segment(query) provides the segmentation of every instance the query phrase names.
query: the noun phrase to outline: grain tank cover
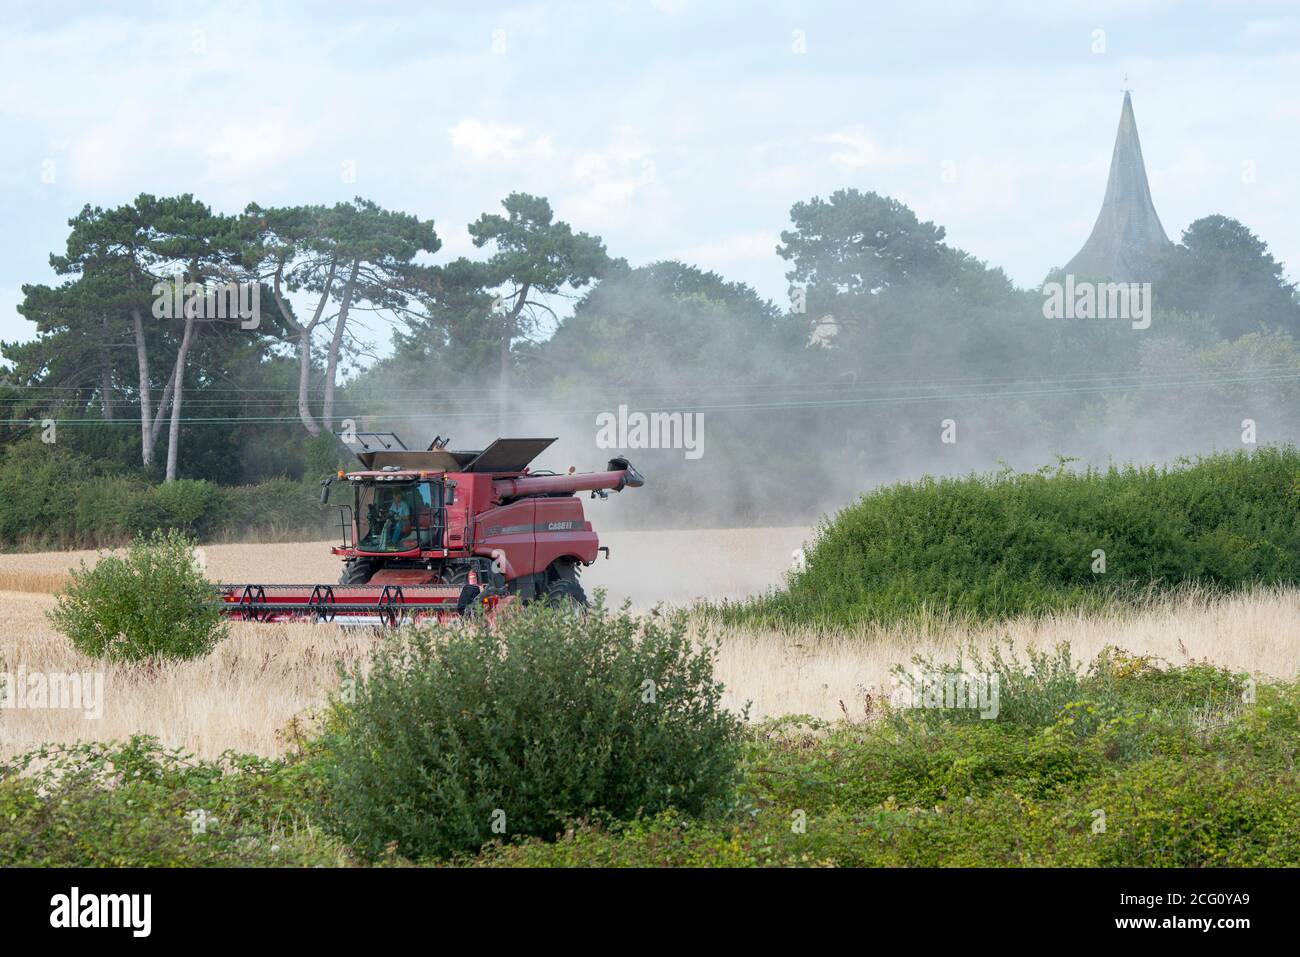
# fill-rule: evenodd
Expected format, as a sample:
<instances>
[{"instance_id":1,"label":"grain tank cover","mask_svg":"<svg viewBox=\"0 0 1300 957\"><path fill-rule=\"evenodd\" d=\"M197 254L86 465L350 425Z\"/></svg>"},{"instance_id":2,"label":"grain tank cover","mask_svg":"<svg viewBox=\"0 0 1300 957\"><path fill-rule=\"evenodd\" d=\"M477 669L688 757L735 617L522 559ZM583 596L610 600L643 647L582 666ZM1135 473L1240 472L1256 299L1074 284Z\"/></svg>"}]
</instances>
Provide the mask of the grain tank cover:
<instances>
[{"instance_id":1,"label":"grain tank cover","mask_svg":"<svg viewBox=\"0 0 1300 957\"><path fill-rule=\"evenodd\" d=\"M404 470L455 471L479 453L459 453L433 448L423 451L409 450L398 436L391 432L353 432L335 433L338 437L367 470L380 470L386 467L394 467Z\"/></svg>"},{"instance_id":2,"label":"grain tank cover","mask_svg":"<svg viewBox=\"0 0 1300 957\"><path fill-rule=\"evenodd\" d=\"M554 438L503 438L496 440L486 449L480 453L461 470L468 472L486 473L491 472L521 472L541 453L557 440Z\"/></svg>"},{"instance_id":3,"label":"grain tank cover","mask_svg":"<svg viewBox=\"0 0 1300 957\"><path fill-rule=\"evenodd\" d=\"M513 438L496 440L485 450L447 450L444 442L434 441L426 451L409 450L398 436L391 432L339 432L337 436L368 471L394 467L405 471L498 472L521 472L543 451L555 442L556 438Z\"/></svg>"},{"instance_id":4,"label":"grain tank cover","mask_svg":"<svg viewBox=\"0 0 1300 957\"><path fill-rule=\"evenodd\" d=\"M377 471L391 466L404 471L460 471L462 459L458 454L442 450L416 451L403 450L393 451L358 452L356 455L365 469Z\"/></svg>"}]
</instances>

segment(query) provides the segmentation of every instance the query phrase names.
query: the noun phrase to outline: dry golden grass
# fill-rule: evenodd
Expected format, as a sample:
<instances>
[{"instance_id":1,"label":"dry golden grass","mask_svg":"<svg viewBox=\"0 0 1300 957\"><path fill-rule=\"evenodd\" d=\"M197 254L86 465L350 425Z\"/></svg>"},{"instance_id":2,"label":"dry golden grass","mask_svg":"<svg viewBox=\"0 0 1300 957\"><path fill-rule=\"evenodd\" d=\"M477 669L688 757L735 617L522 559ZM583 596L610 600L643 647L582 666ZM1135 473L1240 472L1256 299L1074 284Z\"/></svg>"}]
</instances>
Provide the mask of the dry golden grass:
<instances>
[{"instance_id":1,"label":"dry golden grass","mask_svg":"<svg viewBox=\"0 0 1300 957\"><path fill-rule=\"evenodd\" d=\"M80 709L30 709L0 710L0 756L10 756L47 742L124 739L134 733L156 734L167 746L182 746L209 758L229 748L272 756L282 754L288 745L282 733L293 719L319 708L337 685L336 662L350 662L367 655L375 639L368 633L343 631L332 626L232 624L231 637L203 660L155 665L106 664L78 654L50 625L43 613L54 604L52 597L0 591L0 671L103 673L103 717L89 720Z\"/></svg>"},{"instance_id":2,"label":"dry golden grass","mask_svg":"<svg viewBox=\"0 0 1300 957\"><path fill-rule=\"evenodd\" d=\"M21 592L31 592L51 594L61 589L68 579L68 574L61 571L30 571L4 568L0 568L0 591Z\"/></svg>"},{"instance_id":3,"label":"dry golden grass","mask_svg":"<svg viewBox=\"0 0 1300 957\"><path fill-rule=\"evenodd\" d=\"M102 719L88 722L78 711L0 711L0 755L10 755L46 742L121 739L135 732L154 734L169 746L183 746L208 757L230 748L278 756L287 746L280 732L297 716L320 706L337 682L335 661L366 653L374 638L328 626L233 624L230 639L206 660L151 669L99 665L76 654L43 617L53 598L31 592L54 592L83 561L93 565L100 552L76 551L0 555L0 671L55 672L104 671L106 704ZM588 589L607 588L611 605L630 599L640 609L661 601L684 604L697 595L738 597L777 583L806 530L788 528L684 531L622 531L601 535L612 548L612 561L601 560L583 577ZM337 581L342 563L328 552L332 541L283 544L214 544L202 546L208 577L223 582L308 583Z\"/></svg>"},{"instance_id":4,"label":"dry golden grass","mask_svg":"<svg viewBox=\"0 0 1300 957\"><path fill-rule=\"evenodd\" d=\"M778 584L791 563L791 553L807 537L807 528L757 528L655 531L602 531L601 542L611 547L611 560L601 558L582 574L587 590L606 589L612 606L630 599L637 608L647 609L658 602L683 605L701 597L715 599L744 597ZM201 547L207 572L214 581L248 583L332 583L338 580L343 563L328 551L335 541L270 544L211 544ZM0 590L55 591L66 574L84 562L92 566L100 554L94 550L0 555ZM50 574L48 588L9 586L5 576Z\"/></svg>"},{"instance_id":5,"label":"dry golden grass","mask_svg":"<svg viewBox=\"0 0 1300 957\"><path fill-rule=\"evenodd\" d=\"M202 554L208 576L217 581L271 583L336 582L340 574L341 560L328 552L332 542L279 544L215 544L202 546ZM61 578L84 563L92 566L101 554L121 554L120 550L47 552L0 555L0 583L6 581L5 575L44 573ZM49 590L53 591L61 581L57 581Z\"/></svg>"},{"instance_id":6,"label":"dry golden grass","mask_svg":"<svg viewBox=\"0 0 1300 957\"><path fill-rule=\"evenodd\" d=\"M52 593L83 559L93 563L95 552L0 555L0 671L104 671L106 698L103 718L89 722L78 712L51 710L0 711L0 755L12 755L44 742L122 738L139 731L210 757L229 747L274 756L287 748L282 732L295 719L320 707L337 682L336 663L366 656L374 637L329 626L233 624L230 639L206 660L147 668L97 664L76 654L43 617ZM920 653L950 658L969 643L984 648L1009 636L1019 648L1046 648L1067 640L1083 662L1110 644L1177 663L1194 658L1267 677L1294 678L1300 671L1300 644L1292 639L1293 622L1300 620L1300 589L1263 589L1221 601L1192 593L1119 614L1066 614L991 627L952 625L875 627L832 635L786 630L713 628L722 645L717 671L727 687L727 705L736 709L749 700L753 719L798 712L829 719L861 715L866 694L888 690L890 668ZM642 610L660 600L683 605L696 596L741 597L778 583L806 529L762 529L608 533L614 556L587 571L587 588L607 587L611 605L627 599ZM340 561L328 553L329 543L204 546L209 577L222 581L329 582L337 579Z\"/></svg>"},{"instance_id":7,"label":"dry golden grass","mask_svg":"<svg viewBox=\"0 0 1300 957\"><path fill-rule=\"evenodd\" d=\"M1300 619L1300 589L1263 589L1219 601L1192 594L1119 615L1061 615L1037 621L1015 621L996 627L874 628L831 636L749 629L713 629L710 633L721 641L717 671L727 688L726 704L735 709L751 701L751 719L798 712L828 719L862 716L866 694L888 691L890 668L922 653L949 659L969 643L985 648L1009 636L1019 648L1046 648L1068 640L1078 660L1087 661L1108 644L1156 655L1176 664L1196 658L1262 676L1291 679L1300 674L1300 649L1290 624ZM101 720L86 720L81 712L54 710L0 710L0 758L49 742L122 739L136 732L155 734L168 746L182 746L210 758L229 748L276 757L289 747L282 734L290 722L319 708L337 684L336 662L364 660L375 640L371 635L328 626L232 624L231 638L205 660L150 667L103 665L76 654L43 617L52 597L3 591L0 595L0 671L104 672L105 708Z\"/></svg>"},{"instance_id":8,"label":"dry golden grass","mask_svg":"<svg viewBox=\"0 0 1300 957\"><path fill-rule=\"evenodd\" d=\"M727 706L737 709L749 699L753 718L799 713L826 719L863 716L866 694L889 693L891 668L909 663L915 654L950 661L970 646L986 650L1010 638L1021 655L1026 648L1049 649L1064 641L1070 645L1075 660L1086 665L1106 646L1118 646L1136 654L1152 654L1174 665L1200 659L1258 676L1290 680L1300 676L1300 643L1295 640L1294 622L1300 621L1300 588L1265 588L1218 600L1193 591L1171 599L1157 599L1133 610L1102 614L1064 613L1040 619L1024 619L992 625L883 626L821 636L810 631L712 627L709 632L722 643L717 675L727 687Z\"/></svg>"}]
</instances>

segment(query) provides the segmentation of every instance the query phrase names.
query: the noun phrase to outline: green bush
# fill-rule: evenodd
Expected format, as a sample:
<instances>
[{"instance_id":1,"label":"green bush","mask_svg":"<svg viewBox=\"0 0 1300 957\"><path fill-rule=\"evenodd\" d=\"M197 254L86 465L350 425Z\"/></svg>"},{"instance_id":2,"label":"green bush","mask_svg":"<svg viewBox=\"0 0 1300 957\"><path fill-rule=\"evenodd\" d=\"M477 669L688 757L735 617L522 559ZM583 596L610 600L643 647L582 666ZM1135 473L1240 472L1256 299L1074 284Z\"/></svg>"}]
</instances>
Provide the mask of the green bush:
<instances>
[{"instance_id":1,"label":"green bush","mask_svg":"<svg viewBox=\"0 0 1300 957\"><path fill-rule=\"evenodd\" d=\"M66 545L71 535L71 520L76 510L78 477L93 471L91 463L56 445L46 445L34 437L5 447L0 462L0 539L7 543Z\"/></svg>"},{"instance_id":2,"label":"green bush","mask_svg":"<svg viewBox=\"0 0 1300 957\"><path fill-rule=\"evenodd\" d=\"M149 492L149 496L156 504L161 515L160 526L179 530L189 535L206 534L216 522L220 508L217 485L203 480L178 479L153 487Z\"/></svg>"},{"instance_id":3,"label":"green bush","mask_svg":"<svg viewBox=\"0 0 1300 957\"><path fill-rule=\"evenodd\" d=\"M379 857L391 842L403 857L417 859L473 851L494 838L553 837L574 817L634 818L672 808L704 816L727 806L737 776L743 721L720 707L722 688L712 675L712 649L696 649L687 635L684 617L635 619L626 610L612 615L599 600L585 617L538 605L499 615L494 626L479 620L448 629L425 628L391 637L376 651L368 676L347 675L343 686L355 700L336 702L322 750L328 772L333 826L366 857Z\"/></svg>"},{"instance_id":4,"label":"green bush","mask_svg":"<svg viewBox=\"0 0 1300 957\"><path fill-rule=\"evenodd\" d=\"M138 736L125 743L86 743L65 747L43 747L0 765L0 867L314 866L347 864L344 849L314 827L309 813L319 805L319 779L308 762L294 758L278 762L229 752L216 761L196 760L192 754L162 748L154 738Z\"/></svg>"},{"instance_id":5,"label":"green bush","mask_svg":"<svg viewBox=\"0 0 1300 957\"><path fill-rule=\"evenodd\" d=\"M309 533L317 538L329 535L337 520L337 510L331 507L323 508L319 503L319 486L314 483L305 484L285 479L275 479L257 485L221 487L221 530L230 533L249 533L261 538L281 538Z\"/></svg>"},{"instance_id":6,"label":"green bush","mask_svg":"<svg viewBox=\"0 0 1300 957\"><path fill-rule=\"evenodd\" d=\"M1108 648L1070 684L1064 676L1067 648L1021 662L1009 654L996 663L1004 687L1015 689L995 720L974 720L952 708L926 712L910 709L862 723L828 723L792 716L759 725L749 737L739 802L746 812L714 820L693 819L675 811L625 824L576 820L558 843L528 841L486 848L469 863L481 866L1181 866L1295 866L1300 863L1300 776L1294 760L1300 718L1300 684L1263 683L1256 689L1238 676L1198 663L1175 667ZM1030 705L1032 695L1056 701L1056 707ZM1081 697L1061 702L1067 692Z\"/></svg>"},{"instance_id":7,"label":"green bush","mask_svg":"<svg viewBox=\"0 0 1300 957\"><path fill-rule=\"evenodd\" d=\"M833 627L936 615L993 619L1073 608L1098 608L1195 584L1213 593L1264 584L1300 583L1300 451L1287 447L1212 456L1166 468L1128 466L1071 473L1064 466L1035 473L924 480L885 487L866 496L819 527L803 570L790 575L785 588L750 602L718 608L724 619ZM1098 550L1104 551L1104 572L1098 564Z\"/></svg>"},{"instance_id":8,"label":"green bush","mask_svg":"<svg viewBox=\"0 0 1300 957\"><path fill-rule=\"evenodd\" d=\"M81 653L110 660L185 659L206 655L227 632L213 588L196 565L192 541L177 531L155 533L133 540L123 556L103 555L91 569L83 561L49 613L50 619Z\"/></svg>"},{"instance_id":9,"label":"green bush","mask_svg":"<svg viewBox=\"0 0 1300 957\"><path fill-rule=\"evenodd\" d=\"M316 538L334 534L337 512L319 507L317 483L324 471L303 482L278 477L255 485L225 486L204 480L182 479L155 485L141 471L104 475L105 464L58 445L46 445L36 436L0 448L0 550L51 548L99 548L120 546L134 537L172 528L202 540L251 534L264 539ZM326 445L320 442L320 457L325 455Z\"/></svg>"},{"instance_id":10,"label":"green bush","mask_svg":"<svg viewBox=\"0 0 1300 957\"><path fill-rule=\"evenodd\" d=\"M75 505L71 535L77 544L118 542L126 540L134 533L159 527L160 512L155 506L152 517L144 518L141 507L147 500L148 486L143 480L125 476L90 477L80 482L76 490Z\"/></svg>"},{"instance_id":11,"label":"green bush","mask_svg":"<svg viewBox=\"0 0 1300 957\"><path fill-rule=\"evenodd\" d=\"M910 709L877 720L827 723L793 715L746 729L731 812L714 815L658 801L621 818L579 810L562 825L451 858L468 866L983 866L1300 866L1299 683L1260 682L1257 688L1232 674L1197 663L1173 667L1111 648L1080 671L1070 700L1053 709L1008 701L995 720L970 721L948 708L935 721ZM533 732L516 752L548 769L553 737L536 716L556 712L569 738L578 726L592 730L570 746L588 768L592 752L612 740L598 714L585 723L573 704L592 697L580 667L576 689L560 692L549 678L537 698L508 696L500 709L488 691L518 685L512 679L471 692L471 676L431 708L427 694L370 697L363 685L353 704L340 702L319 745L277 761L226 753L214 762L163 749L152 739L41 748L0 765L0 866L325 866L354 864L352 849L332 832L357 840L349 816L369 806L359 821L418 821L448 809L440 775L414 759L424 741L447 742L460 755L474 742L485 756L461 758L451 788L502 780L507 755L482 751L487 728L526 722ZM1005 685L1057 700L1067 692L1062 669L1067 649L1021 661L1008 653L998 666ZM391 732L356 738L352 771L365 767L365 798L339 805L338 734L359 719L356 707L375 709L364 725L373 729L384 705L396 707L384 724ZM461 664L477 679L500 674L511 656L520 671L547 659L514 642L467 648L434 669ZM419 856L376 833L376 844L357 843L382 865ZM531 789L525 799L569 812L545 793ZM496 652L497 666L478 668L470 652ZM383 769L392 769L398 782L380 788Z\"/></svg>"}]
</instances>

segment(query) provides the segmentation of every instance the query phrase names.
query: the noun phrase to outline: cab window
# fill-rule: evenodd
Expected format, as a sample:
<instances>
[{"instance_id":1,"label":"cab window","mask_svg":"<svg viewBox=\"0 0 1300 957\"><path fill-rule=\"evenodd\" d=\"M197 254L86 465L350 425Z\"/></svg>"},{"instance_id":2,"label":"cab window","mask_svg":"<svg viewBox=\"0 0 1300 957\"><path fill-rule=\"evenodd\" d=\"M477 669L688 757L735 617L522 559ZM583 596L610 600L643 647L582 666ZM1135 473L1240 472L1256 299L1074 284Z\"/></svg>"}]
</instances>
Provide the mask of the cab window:
<instances>
[{"instance_id":1,"label":"cab window","mask_svg":"<svg viewBox=\"0 0 1300 957\"><path fill-rule=\"evenodd\" d=\"M429 512L428 484L395 483L364 486L359 489L357 510L360 536L356 546L364 552L407 551L417 547L422 527L427 529Z\"/></svg>"}]
</instances>

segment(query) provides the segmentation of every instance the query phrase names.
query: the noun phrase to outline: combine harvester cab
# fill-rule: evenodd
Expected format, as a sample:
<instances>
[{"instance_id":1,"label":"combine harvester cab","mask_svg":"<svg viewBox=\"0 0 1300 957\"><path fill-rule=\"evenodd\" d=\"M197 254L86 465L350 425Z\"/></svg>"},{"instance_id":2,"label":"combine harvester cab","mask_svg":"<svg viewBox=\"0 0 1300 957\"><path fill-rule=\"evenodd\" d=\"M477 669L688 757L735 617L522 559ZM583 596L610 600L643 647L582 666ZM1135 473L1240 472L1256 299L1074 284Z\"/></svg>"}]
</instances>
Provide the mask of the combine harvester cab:
<instances>
[{"instance_id":1,"label":"combine harvester cab","mask_svg":"<svg viewBox=\"0 0 1300 957\"><path fill-rule=\"evenodd\" d=\"M344 439L364 468L322 481L321 502L327 503L334 483L349 485L351 504L338 504L342 542L330 550L345 563L338 585L222 585L221 597L229 617L253 621L311 621L355 625L393 625L431 617L446 622L479 608L492 615L501 604L513 600L587 604L577 573L604 552L576 494L588 490L593 498L644 484L644 479L625 458L610 459L605 472L556 474L529 472L529 464L556 439L498 439L483 451L448 451L446 440L436 439L426 451L410 451L391 433L357 433Z\"/></svg>"}]
</instances>

